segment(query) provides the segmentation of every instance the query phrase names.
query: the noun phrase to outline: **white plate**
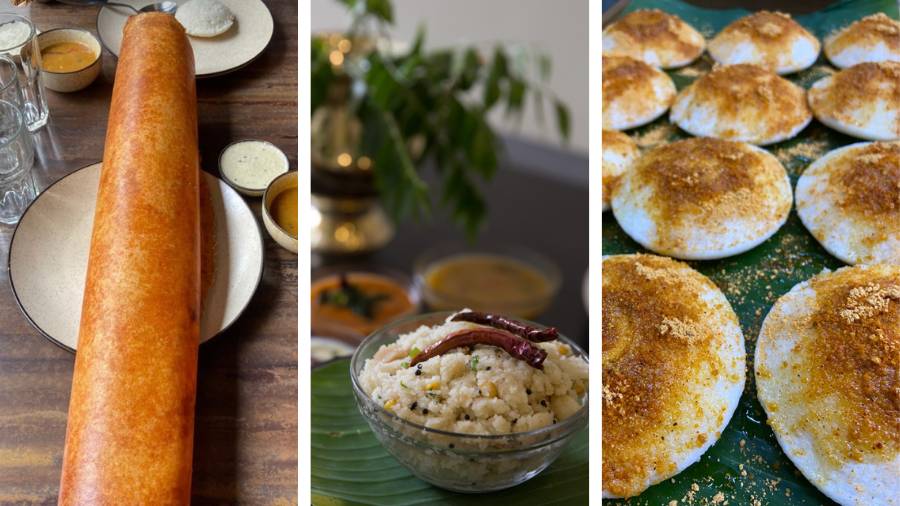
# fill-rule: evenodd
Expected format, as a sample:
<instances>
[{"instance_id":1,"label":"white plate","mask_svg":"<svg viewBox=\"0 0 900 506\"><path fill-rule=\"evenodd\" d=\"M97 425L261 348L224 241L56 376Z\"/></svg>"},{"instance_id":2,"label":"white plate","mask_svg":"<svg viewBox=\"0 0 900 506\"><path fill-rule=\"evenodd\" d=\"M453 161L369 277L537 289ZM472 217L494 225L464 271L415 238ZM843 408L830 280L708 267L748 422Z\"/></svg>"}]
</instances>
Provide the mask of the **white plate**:
<instances>
[{"instance_id":1,"label":"white plate","mask_svg":"<svg viewBox=\"0 0 900 506\"><path fill-rule=\"evenodd\" d=\"M97 163L67 175L43 191L24 213L12 237L9 255L9 276L14 295L25 316L41 334L66 349L74 351L77 347L83 292L101 164ZM238 318L250 301L260 282L263 268L263 248L262 237L254 215L241 196L223 181L203 171L209 185L216 224L215 275L206 297L201 320L201 342L208 340L227 328Z\"/></svg>"},{"instance_id":2,"label":"white plate","mask_svg":"<svg viewBox=\"0 0 900 506\"><path fill-rule=\"evenodd\" d=\"M195 72L198 78L215 76L236 70L248 64L263 52L273 36L274 24L271 13L261 0L219 0L235 14L235 22L229 30L219 36L206 38L188 36L194 52ZM97 32L104 47L118 57L121 46L123 29L131 11L125 8L105 5L100 10L97 17ZM150 0L116 0L119 2L139 8L154 2ZM184 4L188 0L175 0L177 4Z\"/></svg>"}]
</instances>

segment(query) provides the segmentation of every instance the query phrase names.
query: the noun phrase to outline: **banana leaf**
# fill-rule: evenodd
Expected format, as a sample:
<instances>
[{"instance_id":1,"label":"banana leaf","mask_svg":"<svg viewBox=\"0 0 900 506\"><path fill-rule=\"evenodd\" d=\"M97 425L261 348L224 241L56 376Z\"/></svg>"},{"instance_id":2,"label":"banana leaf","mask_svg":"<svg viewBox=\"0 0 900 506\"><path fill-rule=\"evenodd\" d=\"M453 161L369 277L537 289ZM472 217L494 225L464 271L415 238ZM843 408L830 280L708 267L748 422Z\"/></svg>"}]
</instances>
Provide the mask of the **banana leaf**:
<instances>
[{"instance_id":1,"label":"banana leaf","mask_svg":"<svg viewBox=\"0 0 900 506\"><path fill-rule=\"evenodd\" d=\"M540 475L519 486L495 493L474 495L459 494L436 488L415 477L395 460L378 442L357 409L349 377L349 360L341 359L313 369L311 381L311 471L312 505L319 506L378 505L391 506L422 505L583 505L588 505L588 433L586 429L575 436L559 459Z\"/></svg>"},{"instance_id":2,"label":"banana leaf","mask_svg":"<svg viewBox=\"0 0 900 506\"><path fill-rule=\"evenodd\" d=\"M770 239L755 249L740 255L717 261L687 262L694 268L706 275L722 289L739 317L747 346L747 383L739 406L718 442L695 464L673 478L651 487L639 496L626 500L603 500L604 505L668 505L673 501L684 504L775 505L823 505L834 504L806 480L781 450L757 400L753 371L755 344L762 321L775 301L795 285L826 269L834 269L844 265L829 254L808 234L793 209L787 223ZM814 121L798 137L766 148L785 165L793 184L811 162L830 150L859 141ZM825 9L810 14L794 15L795 20L820 38L866 15L883 12L894 18L899 17L897 0L856 0L835 2ZM704 9L676 0L641 0L632 2L624 12L645 8L656 8L679 16L709 38L729 23L751 12L743 9L717 10ZM624 233L611 213L603 215L602 248L604 255L645 251ZM687 137L665 118L629 133L644 148ZM686 68L668 71L679 90L712 67L707 54L702 59ZM835 71L821 55L819 60L811 69L785 77L807 88L818 79Z\"/></svg>"}]
</instances>

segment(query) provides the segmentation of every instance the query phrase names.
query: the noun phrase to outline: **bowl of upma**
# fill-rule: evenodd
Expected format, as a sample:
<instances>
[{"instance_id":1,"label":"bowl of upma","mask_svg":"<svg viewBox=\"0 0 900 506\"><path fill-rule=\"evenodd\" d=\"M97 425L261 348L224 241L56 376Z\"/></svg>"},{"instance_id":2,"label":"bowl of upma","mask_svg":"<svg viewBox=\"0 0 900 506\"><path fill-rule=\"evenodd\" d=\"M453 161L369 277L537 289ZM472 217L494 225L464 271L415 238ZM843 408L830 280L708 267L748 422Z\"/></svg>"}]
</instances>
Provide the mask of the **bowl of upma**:
<instances>
[{"instance_id":1,"label":"bowl of upma","mask_svg":"<svg viewBox=\"0 0 900 506\"><path fill-rule=\"evenodd\" d=\"M459 492L480 493L513 487L539 474L559 456L571 438L588 424L588 359L584 351L566 337L538 324L468 311L424 314L395 322L372 334L358 347L351 361L351 379L359 410L382 445L416 476L438 487Z\"/></svg>"}]
</instances>

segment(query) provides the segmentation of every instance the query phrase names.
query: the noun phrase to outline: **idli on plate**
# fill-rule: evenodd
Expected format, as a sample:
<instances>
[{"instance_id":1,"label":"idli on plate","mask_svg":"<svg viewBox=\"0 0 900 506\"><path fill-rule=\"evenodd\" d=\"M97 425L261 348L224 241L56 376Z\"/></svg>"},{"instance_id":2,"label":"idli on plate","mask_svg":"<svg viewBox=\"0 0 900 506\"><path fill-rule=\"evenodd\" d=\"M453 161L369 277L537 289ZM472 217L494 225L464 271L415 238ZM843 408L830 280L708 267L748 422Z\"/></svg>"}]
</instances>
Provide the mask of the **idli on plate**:
<instances>
[{"instance_id":1,"label":"idli on plate","mask_svg":"<svg viewBox=\"0 0 900 506\"><path fill-rule=\"evenodd\" d=\"M611 195L621 175L633 165L639 156L639 150L637 144L626 134L616 131L603 129L602 134L602 210L607 211L610 207Z\"/></svg>"},{"instance_id":2,"label":"idli on plate","mask_svg":"<svg viewBox=\"0 0 900 506\"><path fill-rule=\"evenodd\" d=\"M704 52L705 40L700 33L677 16L655 9L634 10L604 29L602 37L602 50L604 56L629 56L643 61L653 66L667 69L685 66L699 57Z\"/></svg>"},{"instance_id":3,"label":"idli on plate","mask_svg":"<svg viewBox=\"0 0 900 506\"><path fill-rule=\"evenodd\" d=\"M720 289L707 278L684 263L653 255L634 254L604 257L602 268L602 498L634 497L652 485L673 477L698 460L718 440L737 407L745 383L745 353L744 340L737 317Z\"/></svg>"},{"instance_id":4,"label":"idli on plate","mask_svg":"<svg viewBox=\"0 0 900 506\"><path fill-rule=\"evenodd\" d=\"M900 61L900 21L895 20L883 13L877 13L858 20L839 31L825 38L824 51L831 63L840 68L847 68L857 64L867 62Z\"/></svg>"},{"instance_id":5,"label":"idli on plate","mask_svg":"<svg viewBox=\"0 0 900 506\"><path fill-rule=\"evenodd\" d=\"M888 263L900 265L900 142L863 142L833 150L809 166L798 180L796 190L797 212L804 225L827 251L842 261L850 264L869 263Z\"/></svg>"},{"instance_id":6,"label":"idli on plate","mask_svg":"<svg viewBox=\"0 0 900 506\"><path fill-rule=\"evenodd\" d=\"M826 271L796 286L777 301L763 322L755 353L755 373L758 398L782 449L805 477L829 498L845 506L895 506L900 504L900 265L873 264L842 268L833 272Z\"/></svg>"},{"instance_id":7,"label":"idli on plate","mask_svg":"<svg viewBox=\"0 0 900 506\"><path fill-rule=\"evenodd\" d=\"M664 114L669 108L676 94L676 88L670 77L662 71L643 62L627 56L617 56L611 57L603 56L602 61L602 125L604 129L623 130L637 127L651 122Z\"/></svg>"},{"instance_id":8,"label":"idli on plate","mask_svg":"<svg viewBox=\"0 0 900 506\"><path fill-rule=\"evenodd\" d=\"M831 128L851 136L868 140L900 140L900 62L878 62L876 63L861 63L816 81L808 92L809 105L818 120Z\"/></svg>"},{"instance_id":9,"label":"idli on plate","mask_svg":"<svg viewBox=\"0 0 900 506\"><path fill-rule=\"evenodd\" d=\"M781 75L799 71L812 66L818 57L820 46L818 39L784 12L759 11L734 21L727 26L708 43L708 51L713 60L722 65L743 64L754 64Z\"/></svg>"},{"instance_id":10,"label":"idli on plate","mask_svg":"<svg viewBox=\"0 0 900 506\"><path fill-rule=\"evenodd\" d=\"M703 260L723 258L744 252L758 245L774 234L786 221L791 207L792 193L787 173L779 161L767 151L749 144L709 138L690 138L658 147L644 154L632 168L621 176L612 199L613 212L621 228L635 241L653 252L682 259Z\"/></svg>"},{"instance_id":11,"label":"idli on plate","mask_svg":"<svg viewBox=\"0 0 900 506\"><path fill-rule=\"evenodd\" d=\"M807 126L813 117L807 104L805 90L799 86L757 65L739 64L717 67L682 90L676 98L671 108L670 119L681 129L695 136L705 136L760 145L767 145L792 138Z\"/></svg>"},{"instance_id":12,"label":"idli on plate","mask_svg":"<svg viewBox=\"0 0 900 506\"><path fill-rule=\"evenodd\" d=\"M199 37L212 37L223 34L230 29L236 18L230 9L217 0L191 0L179 6L175 15L176 19L185 29L188 35Z\"/></svg>"}]
</instances>

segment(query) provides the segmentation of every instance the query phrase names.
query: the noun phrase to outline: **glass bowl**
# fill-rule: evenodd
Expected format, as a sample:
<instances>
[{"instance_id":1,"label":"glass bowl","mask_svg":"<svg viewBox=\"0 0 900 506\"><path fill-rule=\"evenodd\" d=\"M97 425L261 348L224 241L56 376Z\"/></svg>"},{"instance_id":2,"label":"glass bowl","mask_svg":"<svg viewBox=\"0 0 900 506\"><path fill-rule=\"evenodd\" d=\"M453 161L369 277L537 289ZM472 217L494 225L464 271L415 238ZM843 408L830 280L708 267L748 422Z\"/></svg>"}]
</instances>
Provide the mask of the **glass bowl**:
<instances>
[{"instance_id":1,"label":"glass bowl","mask_svg":"<svg viewBox=\"0 0 900 506\"><path fill-rule=\"evenodd\" d=\"M419 478L438 487L461 493L479 493L500 490L518 485L534 477L550 465L562 452L566 445L577 432L586 426L588 419L588 394L584 396L583 406L574 414L561 422L530 431L498 435L475 435L444 431L426 427L406 420L385 409L363 390L359 377L367 359L371 358L382 345L391 343L399 337L424 325L440 325L452 312L442 312L416 316L392 323L369 336L357 349L351 360L350 369L352 386L359 410L382 445L403 465ZM574 355L588 361L586 354L574 342L561 335L559 340L570 346Z\"/></svg>"},{"instance_id":2,"label":"glass bowl","mask_svg":"<svg viewBox=\"0 0 900 506\"><path fill-rule=\"evenodd\" d=\"M510 245L480 246L474 247L453 243L438 246L425 252L414 262L414 277L423 299L428 308L434 311L452 311L468 308L474 310L502 314L520 318L533 319L543 313L552 302L560 290L562 278L559 268L547 258L522 246ZM545 281L546 287L542 290L531 292L511 290L516 294L509 294L504 298L500 298L495 295L489 298L485 296L495 279L482 276L473 283L470 289L453 292L436 288L428 282L428 278L435 269L442 265L446 266L447 262L465 257L501 259L510 264L523 266L537 274Z\"/></svg>"}]
</instances>

